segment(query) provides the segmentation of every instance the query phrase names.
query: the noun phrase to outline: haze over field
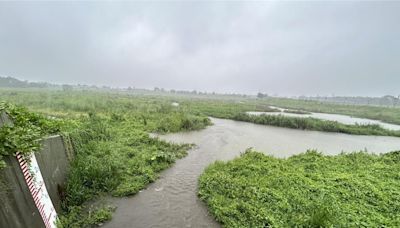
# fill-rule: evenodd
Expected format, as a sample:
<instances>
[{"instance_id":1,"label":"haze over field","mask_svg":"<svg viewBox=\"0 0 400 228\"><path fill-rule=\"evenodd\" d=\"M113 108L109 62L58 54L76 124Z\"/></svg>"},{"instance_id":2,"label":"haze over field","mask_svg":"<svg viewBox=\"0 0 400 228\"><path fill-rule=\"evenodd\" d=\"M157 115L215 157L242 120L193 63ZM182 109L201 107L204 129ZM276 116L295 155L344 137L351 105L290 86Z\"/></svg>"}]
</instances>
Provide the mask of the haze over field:
<instances>
[{"instance_id":1,"label":"haze over field","mask_svg":"<svg viewBox=\"0 0 400 228\"><path fill-rule=\"evenodd\" d=\"M80 0L46 1L30 0L0 1L0 203L0 227L101 227L105 228L144 227L360 227L400 227L399 209L400 179L400 1L311 0L267 1L192 0L122 1Z\"/></svg>"},{"instance_id":2,"label":"haze over field","mask_svg":"<svg viewBox=\"0 0 400 228\"><path fill-rule=\"evenodd\" d=\"M247 93L265 92L283 95L310 95L321 94L381 96L387 94L398 95L400 82L400 13L400 2L254 2L250 3L194 2L135 3L131 2L0 2L0 75L16 77L32 81L45 81L57 83L81 83L125 87L130 86L147 88L158 87L173 89Z\"/></svg>"}]
</instances>

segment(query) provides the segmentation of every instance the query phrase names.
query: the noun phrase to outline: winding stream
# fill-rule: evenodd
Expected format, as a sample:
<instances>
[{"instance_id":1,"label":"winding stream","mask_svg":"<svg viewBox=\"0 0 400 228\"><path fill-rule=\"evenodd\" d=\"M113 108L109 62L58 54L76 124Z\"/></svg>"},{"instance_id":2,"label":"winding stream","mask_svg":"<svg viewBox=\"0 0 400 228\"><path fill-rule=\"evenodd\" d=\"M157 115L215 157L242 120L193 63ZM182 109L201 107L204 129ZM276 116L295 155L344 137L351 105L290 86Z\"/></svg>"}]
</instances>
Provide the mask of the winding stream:
<instances>
[{"instance_id":1,"label":"winding stream","mask_svg":"<svg viewBox=\"0 0 400 228\"><path fill-rule=\"evenodd\" d=\"M218 223L209 215L205 206L197 197L197 185L199 176L207 165L217 160L229 160L237 156L248 147L252 147L257 150L278 157L285 157L303 152L309 149L317 149L329 155L337 154L343 151L357 151L366 149L371 152L382 153L400 149L400 138L376 136L361 136L300 130L274 127L236 121L211 118L214 125L204 130L193 132L171 134L158 136L162 139L178 143L194 143L199 146L190 151L187 157L177 161L171 168L163 172L158 180L150 185L144 190L132 197L126 198L115 198L112 203L117 206L112 220L103 226L108 227L209 227L219 227Z\"/></svg>"}]
</instances>

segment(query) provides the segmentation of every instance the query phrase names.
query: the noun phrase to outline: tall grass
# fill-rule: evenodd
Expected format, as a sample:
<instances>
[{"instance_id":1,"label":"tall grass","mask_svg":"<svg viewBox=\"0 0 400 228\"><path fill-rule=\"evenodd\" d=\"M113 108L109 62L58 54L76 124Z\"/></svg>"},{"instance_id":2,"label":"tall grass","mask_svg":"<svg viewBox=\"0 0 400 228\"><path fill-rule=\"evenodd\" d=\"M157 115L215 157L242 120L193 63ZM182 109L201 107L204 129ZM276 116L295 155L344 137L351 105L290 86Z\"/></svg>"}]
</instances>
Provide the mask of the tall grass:
<instances>
[{"instance_id":1,"label":"tall grass","mask_svg":"<svg viewBox=\"0 0 400 228\"><path fill-rule=\"evenodd\" d=\"M214 217L226 227L400 227L400 203L398 199L400 194L400 183L399 179L400 167L400 152L394 152L383 155L373 155L363 152L359 152L334 156L325 156L315 151L311 151L285 159L279 159L252 151L248 151L240 157L228 162L217 162L209 166L201 176L199 183L199 194L201 199L205 201Z\"/></svg>"},{"instance_id":2,"label":"tall grass","mask_svg":"<svg viewBox=\"0 0 400 228\"><path fill-rule=\"evenodd\" d=\"M312 130L330 132L334 132L350 134L359 135L372 135L389 136L393 136L400 137L400 131L387 130L376 124L362 125L357 124L353 125L348 125L340 123L336 121L322 120L314 118L290 117L285 116L281 115L270 115L266 114L260 115L251 115L244 113L239 113L231 118L235 120L249 122L259 124L290 128L296 129L307 130Z\"/></svg>"},{"instance_id":3,"label":"tall grass","mask_svg":"<svg viewBox=\"0 0 400 228\"><path fill-rule=\"evenodd\" d=\"M191 145L175 145L150 137L148 133L155 132L165 133L170 132L198 130L210 125L210 121L206 116L198 114L192 114L179 107L173 107L170 100L153 97L133 97L116 94L84 92L35 91L23 90L5 94L1 99L27 106L29 109L64 121L68 126L63 127L63 133L71 139L75 154L68 177L63 206L65 213L61 215L60 226L67 227L76 227L89 226L93 223L109 219L110 210L102 209L93 211L90 207L88 202L94 200L101 195L125 196L135 194L157 178L160 172L173 164L176 160L185 156Z\"/></svg>"}]
</instances>

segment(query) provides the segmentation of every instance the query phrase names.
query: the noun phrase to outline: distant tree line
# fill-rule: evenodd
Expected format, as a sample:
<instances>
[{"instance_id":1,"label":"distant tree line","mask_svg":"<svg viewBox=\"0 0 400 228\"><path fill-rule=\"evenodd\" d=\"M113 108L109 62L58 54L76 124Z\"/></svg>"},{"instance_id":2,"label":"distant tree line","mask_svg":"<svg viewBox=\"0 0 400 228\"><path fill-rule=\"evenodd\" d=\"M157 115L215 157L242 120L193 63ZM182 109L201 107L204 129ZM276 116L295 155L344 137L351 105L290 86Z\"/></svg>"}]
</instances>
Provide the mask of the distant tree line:
<instances>
[{"instance_id":1,"label":"distant tree line","mask_svg":"<svg viewBox=\"0 0 400 228\"><path fill-rule=\"evenodd\" d=\"M34 82L22 81L12 77L0 77L0 87L15 88L45 88L50 87L53 85L48 83L42 82Z\"/></svg>"},{"instance_id":2,"label":"distant tree line","mask_svg":"<svg viewBox=\"0 0 400 228\"><path fill-rule=\"evenodd\" d=\"M268 97L268 94L259 92L257 95L257 98L261 98L260 99Z\"/></svg>"},{"instance_id":3,"label":"distant tree line","mask_svg":"<svg viewBox=\"0 0 400 228\"><path fill-rule=\"evenodd\" d=\"M249 95L237 93L223 93L209 92L205 92L194 90L175 90L173 89L169 90L162 88L156 87L152 90L155 92L168 93L176 94L191 95L211 95L228 96L245 97L249 97Z\"/></svg>"},{"instance_id":4,"label":"distant tree line","mask_svg":"<svg viewBox=\"0 0 400 228\"><path fill-rule=\"evenodd\" d=\"M352 97L342 96L322 97L324 96L310 97L299 97L299 99L304 100L310 100L326 102L345 104L356 105L368 105L385 106L389 106L396 107L400 106L400 95L396 96L388 95L384 95L386 96L378 97L364 97L358 96Z\"/></svg>"}]
</instances>

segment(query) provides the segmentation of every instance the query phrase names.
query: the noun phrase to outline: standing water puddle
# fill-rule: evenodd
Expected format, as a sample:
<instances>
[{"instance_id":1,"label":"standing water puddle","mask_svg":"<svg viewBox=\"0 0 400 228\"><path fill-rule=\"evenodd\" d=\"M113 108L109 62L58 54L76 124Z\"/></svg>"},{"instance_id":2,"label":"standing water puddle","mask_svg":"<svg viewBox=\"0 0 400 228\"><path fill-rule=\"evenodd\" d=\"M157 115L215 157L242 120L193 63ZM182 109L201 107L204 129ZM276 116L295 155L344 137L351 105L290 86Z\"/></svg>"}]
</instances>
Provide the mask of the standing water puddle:
<instances>
[{"instance_id":1,"label":"standing water puddle","mask_svg":"<svg viewBox=\"0 0 400 228\"><path fill-rule=\"evenodd\" d=\"M118 207L111 221L103 226L108 227L119 227L123 228L134 227L219 227L220 225L209 215L205 206L197 197L197 188L198 178L206 166L217 160L230 160L237 156L247 148L252 147L256 150L278 157L285 157L303 152L309 149L317 149L325 154L333 155L345 151L355 151L366 150L378 153L400 150L400 138L376 136L361 136L290 129L212 118L214 125L204 130L199 131L164 135L159 137L163 139L177 143L194 143L198 146L190 151L187 157L179 160L169 169L163 172L158 180L151 184L146 189L132 197L126 198L115 198L112 203Z\"/></svg>"}]
</instances>

